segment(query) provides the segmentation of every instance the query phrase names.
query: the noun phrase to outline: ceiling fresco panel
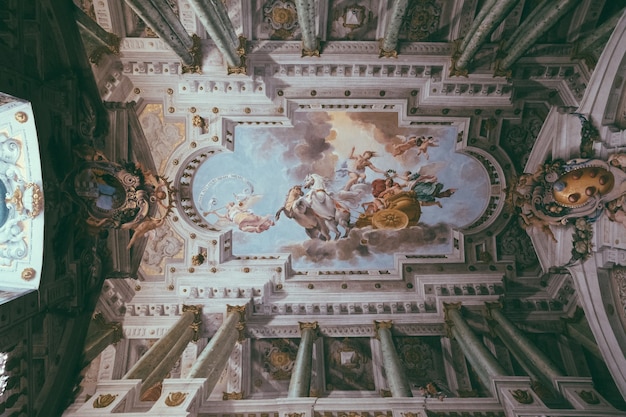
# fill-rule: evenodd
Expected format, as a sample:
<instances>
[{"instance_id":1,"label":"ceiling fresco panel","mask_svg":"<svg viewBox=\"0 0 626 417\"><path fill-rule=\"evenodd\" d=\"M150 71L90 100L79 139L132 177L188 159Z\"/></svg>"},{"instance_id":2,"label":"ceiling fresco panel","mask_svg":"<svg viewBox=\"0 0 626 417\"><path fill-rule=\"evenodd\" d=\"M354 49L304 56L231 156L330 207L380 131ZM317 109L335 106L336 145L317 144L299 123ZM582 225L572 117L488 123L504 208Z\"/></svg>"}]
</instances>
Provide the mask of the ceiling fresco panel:
<instances>
[{"instance_id":1,"label":"ceiling fresco panel","mask_svg":"<svg viewBox=\"0 0 626 417\"><path fill-rule=\"evenodd\" d=\"M293 127L276 127L241 125L236 127L233 151L212 149L209 157L197 168L192 185L195 208L213 231L233 230L233 253L239 256L251 254L290 253L295 269L309 269L322 265L338 269L395 267L394 254L442 255L453 252L452 232L473 223L483 213L489 200L490 180L485 168L473 158L456 150L462 147L457 126L450 124L399 125L397 113L389 112L295 112Z\"/></svg>"}]
</instances>

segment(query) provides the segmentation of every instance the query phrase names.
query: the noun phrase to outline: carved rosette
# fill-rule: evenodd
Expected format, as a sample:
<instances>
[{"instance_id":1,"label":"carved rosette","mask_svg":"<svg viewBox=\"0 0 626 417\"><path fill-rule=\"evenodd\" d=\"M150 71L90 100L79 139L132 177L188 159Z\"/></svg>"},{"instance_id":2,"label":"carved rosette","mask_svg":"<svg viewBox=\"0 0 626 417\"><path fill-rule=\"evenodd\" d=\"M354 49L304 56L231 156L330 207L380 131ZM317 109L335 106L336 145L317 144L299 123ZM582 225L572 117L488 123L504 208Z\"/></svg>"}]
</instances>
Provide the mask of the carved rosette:
<instances>
[{"instance_id":1,"label":"carved rosette","mask_svg":"<svg viewBox=\"0 0 626 417\"><path fill-rule=\"evenodd\" d=\"M288 0L282 1L276 0L264 5L263 12L264 23L266 24L270 39L283 40L293 39L293 38L299 26L296 6L293 0Z\"/></svg>"}]
</instances>

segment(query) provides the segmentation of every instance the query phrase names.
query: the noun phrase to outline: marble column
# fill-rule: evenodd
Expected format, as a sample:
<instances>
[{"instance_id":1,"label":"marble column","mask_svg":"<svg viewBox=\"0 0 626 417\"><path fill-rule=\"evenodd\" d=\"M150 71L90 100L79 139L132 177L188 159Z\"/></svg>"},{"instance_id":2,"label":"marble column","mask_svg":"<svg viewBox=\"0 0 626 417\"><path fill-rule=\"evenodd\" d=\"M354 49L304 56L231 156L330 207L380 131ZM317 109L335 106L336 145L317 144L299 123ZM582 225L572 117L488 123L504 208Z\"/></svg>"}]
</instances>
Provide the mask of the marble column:
<instances>
[{"instance_id":1,"label":"marble column","mask_svg":"<svg viewBox=\"0 0 626 417\"><path fill-rule=\"evenodd\" d=\"M536 17L523 32L518 28L512 37L516 39L515 43L507 50L503 50L506 54L501 60L496 62L495 76L508 76L511 65L517 61L523 54L527 52L538 39L578 2L577 0L561 0L556 2L547 0L548 5L544 8L542 13L538 13Z\"/></svg>"},{"instance_id":2,"label":"marble column","mask_svg":"<svg viewBox=\"0 0 626 417\"><path fill-rule=\"evenodd\" d=\"M616 13L595 29L590 33L586 35L584 39L578 41L575 47L575 51L571 59L584 59L591 55L589 51L593 50L599 41L601 40L614 29L623 14L625 9L622 9Z\"/></svg>"},{"instance_id":3,"label":"marble column","mask_svg":"<svg viewBox=\"0 0 626 417\"><path fill-rule=\"evenodd\" d=\"M107 323L101 313L97 313L93 318L88 330L88 332L83 353L83 363L87 364L92 361L110 345L118 343L121 339L123 335L121 324L116 322Z\"/></svg>"},{"instance_id":4,"label":"marble column","mask_svg":"<svg viewBox=\"0 0 626 417\"><path fill-rule=\"evenodd\" d=\"M184 305L182 313L177 323L172 326L167 333L158 340L135 364L126 374L123 379L140 379L144 382L147 378L179 343L187 344L192 340L200 324L200 308L196 306L188 306ZM169 368L166 373L172 370Z\"/></svg>"},{"instance_id":5,"label":"marble column","mask_svg":"<svg viewBox=\"0 0 626 417\"><path fill-rule=\"evenodd\" d=\"M497 0L486 0L479 12L475 17L472 22L469 28L462 38L459 43L458 50L460 51L465 49L476 31L480 25L487 14L493 7L496 4Z\"/></svg>"},{"instance_id":6,"label":"marble column","mask_svg":"<svg viewBox=\"0 0 626 417\"><path fill-rule=\"evenodd\" d=\"M492 377L505 376L506 372L497 360L479 339L462 317L460 310L462 304L460 303L444 303L445 315L445 319L451 335L458 343L465 356L472 366L482 383L490 390L493 395L496 395L492 382Z\"/></svg>"},{"instance_id":7,"label":"marble column","mask_svg":"<svg viewBox=\"0 0 626 417\"><path fill-rule=\"evenodd\" d=\"M542 378L544 383L548 386L554 386L554 379L564 376L562 372L558 369L546 355L542 352L527 338L525 334L504 316L501 310L501 304L497 302L493 303L487 302L486 305L489 316L495 322L492 327L494 332L502 341L508 349L512 352L519 362L523 364L536 375Z\"/></svg>"},{"instance_id":8,"label":"marble column","mask_svg":"<svg viewBox=\"0 0 626 417\"><path fill-rule=\"evenodd\" d=\"M82 35L87 37L93 45L97 45L94 49L89 51L89 61L97 65L104 54L113 54L118 55L121 39L116 35L105 30L79 7L75 5L74 10L74 15L75 17Z\"/></svg>"},{"instance_id":9,"label":"marble column","mask_svg":"<svg viewBox=\"0 0 626 417\"><path fill-rule=\"evenodd\" d=\"M397 49L398 37L406 11L408 4L408 0L394 0L391 5L391 9L387 23L384 36L380 43L380 50L379 57L397 57Z\"/></svg>"},{"instance_id":10,"label":"marble column","mask_svg":"<svg viewBox=\"0 0 626 417\"><path fill-rule=\"evenodd\" d=\"M577 342L583 347L599 359L604 360L601 352L588 325L584 325L578 322L576 322L565 320L565 331L566 335Z\"/></svg>"},{"instance_id":11,"label":"marble column","mask_svg":"<svg viewBox=\"0 0 626 417\"><path fill-rule=\"evenodd\" d=\"M151 387L165 379L172 369L178 360L180 360L183 353L196 332L192 327L188 327L180 338L166 354L162 360L158 363L152 371L143 381L140 393L141 394L145 393Z\"/></svg>"},{"instance_id":12,"label":"marble column","mask_svg":"<svg viewBox=\"0 0 626 417\"><path fill-rule=\"evenodd\" d=\"M315 24L316 14L315 10L316 6L314 0L295 0L298 20L299 25L301 30L303 46L302 49L302 56L320 56L319 43L315 33Z\"/></svg>"},{"instance_id":13,"label":"marble column","mask_svg":"<svg viewBox=\"0 0 626 417\"><path fill-rule=\"evenodd\" d=\"M374 321L376 333L376 337L380 340L383 366L392 397L412 397L411 388L395 348L391 332L392 325L392 321Z\"/></svg>"},{"instance_id":14,"label":"marble column","mask_svg":"<svg viewBox=\"0 0 626 417\"><path fill-rule=\"evenodd\" d=\"M304 323L300 322L301 338L295 362L290 381L288 393L289 398L305 397L309 396L311 382L312 364L313 344L316 338L318 326L317 322Z\"/></svg>"},{"instance_id":15,"label":"marble column","mask_svg":"<svg viewBox=\"0 0 626 417\"><path fill-rule=\"evenodd\" d=\"M172 49L181 59L185 66L193 66L199 64L199 57L192 37L188 34L169 4L164 0L124 0L137 14L163 41L169 45Z\"/></svg>"},{"instance_id":16,"label":"marble column","mask_svg":"<svg viewBox=\"0 0 626 417\"><path fill-rule=\"evenodd\" d=\"M234 347L238 340L243 340L243 331L245 327L245 316L246 306L234 306L228 305L226 314L222 324L198 357L189 372L188 378L203 378L207 379L206 387L208 396L210 394L217 383L226 365Z\"/></svg>"},{"instance_id":17,"label":"marble column","mask_svg":"<svg viewBox=\"0 0 626 417\"><path fill-rule=\"evenodd\" d=\"M451 70L451 75L467 75L467 68L469 63L486 40L507 16L509 12L513 9L519 0L499 0L489 9L475 30L473 34L464 38L464 47L458 51L458 55L453 58L453 67ZM468 39L466 43L465 39Z\"/></svg>"},{"instance_id":18,"label":"marble column","mask_svg":"<svg viewBox=\"0 0 626 417\"><path fill-rule=\"evenodd\" d=\"M216 0L189 0L189 4L213 41L224 57L228 67L241 67L241 62L238 40L235 30L228 16L226 8L222 1Z\"/></svg>"}]
</instances>

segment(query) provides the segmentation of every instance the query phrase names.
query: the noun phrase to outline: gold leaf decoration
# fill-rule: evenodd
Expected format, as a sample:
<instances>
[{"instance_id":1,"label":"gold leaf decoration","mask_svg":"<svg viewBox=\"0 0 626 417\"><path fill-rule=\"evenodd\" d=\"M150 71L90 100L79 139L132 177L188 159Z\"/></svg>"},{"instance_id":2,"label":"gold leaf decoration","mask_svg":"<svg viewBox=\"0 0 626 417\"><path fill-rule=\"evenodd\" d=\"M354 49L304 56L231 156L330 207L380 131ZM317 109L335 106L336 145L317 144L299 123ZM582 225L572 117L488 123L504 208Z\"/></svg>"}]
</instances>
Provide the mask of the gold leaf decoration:
<instances>
[{"instance_id":1,"label":"gold leaf decoration","mask_svg":"<svg viewBox=\"0 0 626 417\"><path fill-rule=\"evenodd\" d=\"M100 396L93 401L93 408L105 408L112 404L116 398L118 394L112 395L114 394L101 394Z\"/></svg>"},{"instance_id":2,"label":"gold leaf decoration","mask_svg":"<svg viewBox=\"0 0 626 417\"><path fill-rule=\"evenodd\" d=\"M187 394L188 393L176 392L170 392L166 398L165 400L165 404L170 407L176 407L180 405L185 401Z\"/></svg>"}]
</instances>

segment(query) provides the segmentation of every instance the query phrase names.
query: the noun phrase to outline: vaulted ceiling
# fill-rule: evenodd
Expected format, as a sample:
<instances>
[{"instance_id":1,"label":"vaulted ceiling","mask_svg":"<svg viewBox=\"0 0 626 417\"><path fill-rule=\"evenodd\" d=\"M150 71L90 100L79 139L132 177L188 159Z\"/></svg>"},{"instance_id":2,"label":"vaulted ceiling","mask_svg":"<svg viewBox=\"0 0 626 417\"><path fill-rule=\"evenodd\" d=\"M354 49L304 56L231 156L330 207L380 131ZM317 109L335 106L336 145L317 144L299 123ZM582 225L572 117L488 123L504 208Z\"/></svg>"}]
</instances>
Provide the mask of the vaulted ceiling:
<instances>
[{"instance_id":1,"label":"vaulted ceiling","mask_svg":"<svg viewBox=\"0 0 626 417\"><path fill-rule=\"evenodd\" d=\"M109 322L122 322L126 337L141 348L149 337L131 336L149 328L160 329L153 318L188 300L207 306L202 337L212 336L221 320L221 310L228 301L251 302L258 324L249 331L257 337L267 330L260 322L275 320L275 339L256 339L254 349L259 376L263 366L280 375L264 352L279 349L299 317L335 315L358 327L367 315L395 316L408 347L417 334L427 339L418 347L432 356L434 377L440 376L440 353L427 338L443 333L439 302L444 297L466 296L497 300L507 294L505 309L513 317L529 319L531 329L548 332L558 316L573 315L577 303L566 274L548 277L527 234L506 204L506 185L523 172L535 142L552 107L566 113L579 106L610 31L602 28L620 16L626 1L572 1L545 26L536 12L545 4L538 0L512 1L486 36L473 25L488 0L410 0L398 19L394 1L332 0L311 2L310 25L303 26L296 1L222 1L233 31L237 38L215 38L217 23L207 28L191 0L93 0L23 2L3 0L0 15L0 48L5 58L0 68L0 91L32 102L40 142L46 202L46 246L39 290L39 307L17 313L15 302L2 304L13 312L3 325L0 348L22 358L18 369L27 376L28 399L19 384L2 394L3 409L41 416L67 407L84 364L79 361L92 314L98 310ZM283 216L265 232L255 234L208 214L204 186L221 177L225 186L211 195L223 206L227 195L248 192L250 186L272 204L254 206L257 214L274 217L289 190L314 171L333 174L335 196L346 190L350 176L340 162L349 158L352 145L359 154L377 146L371 162L381 170L416 170L431 163L449 164L436 175L456 194L438 198L442 206L423 207L421 234L367 235L354 228L353 238L319 244L294 221ZM67 177L84 163L86 149L96 149L111 162L135 161L168 180L174 208L164 226L151 231L127 250L132 233L111 227L93 235L76 217L77 206L66 197ZM191 48L178 50L163 34L182 32L148 23L155 10L165 10L181 22ZM435 136L441 142L417 156L415 147L394 156L402 140L398 136ZM329 375L326 389L368 389L374 377L366 371L349 382ZM341 352L345 330L338 323L327 343L327 352ZM284 391L279 378L259 381L256 391ZM468 321L481 330L485 323L477 308L466 313ZM442 284L449 275L463 276L470 285ZM385 175L367 169L367 182ZM293 231L295 243L276 243ZM443 247L430 249L440 234ZM353 222L363 210L352 208ZM351 196L357 204L372 201ZM397 246L376 242L383 237ZM140 12L139 5L153 6Z\"/></svg>"}]
</instances>

